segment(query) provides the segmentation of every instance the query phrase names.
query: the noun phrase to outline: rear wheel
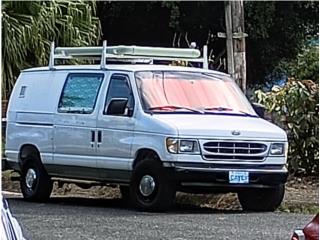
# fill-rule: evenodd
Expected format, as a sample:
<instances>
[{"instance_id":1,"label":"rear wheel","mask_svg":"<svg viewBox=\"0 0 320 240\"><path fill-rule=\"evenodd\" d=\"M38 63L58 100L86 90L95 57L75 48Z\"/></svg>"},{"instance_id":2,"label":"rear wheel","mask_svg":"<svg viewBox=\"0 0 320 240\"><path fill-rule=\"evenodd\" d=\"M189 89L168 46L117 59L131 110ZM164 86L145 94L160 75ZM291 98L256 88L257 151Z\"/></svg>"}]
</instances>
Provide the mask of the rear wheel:
<instances>
[{"instance_id":1,"label":"rear wheel","mask_svg":"<svg viewBox=\"0 0 320 240\"><path fill-rule=\"evenodd\" d=\"M281 184L277 186L272 188L258 189L250 189L244 190L238 193L238 198L243 209L243 210L250 211L273 211L277 209L280 205L282 201L284 196L285 188L283 184Z\"/></svg>"},{"instance_id":2,"label":"rear wheel","mask_svg":"<svg viewBox=\"0 0 320 240\"><path fill-rule=\"evenodd\" d=\"M171 181L169 179L164 168L162 167L160 162L155 159L152 155L145 157L142 161L138 162L133 172L130 188L130 195L133 202L136 207L141 210L148 211L164 211L169 209L172 205L174 200L175 194L175 184Z\"/></svg>"},{"instance_id":3,"label":"rear wheel","mask_svg":"<svg viewBox=\"0 0 320 240\"><path fill-rule=\"evenodd\" d=\"M26 159L24 164L22 168L22 172L20 181L20 185L22 193L25 199L29 201L40 201L40 202L48 200L52 191L53 183L48 175L41 162L37 154L30 154Z\"/></svg>"}]
</instances>

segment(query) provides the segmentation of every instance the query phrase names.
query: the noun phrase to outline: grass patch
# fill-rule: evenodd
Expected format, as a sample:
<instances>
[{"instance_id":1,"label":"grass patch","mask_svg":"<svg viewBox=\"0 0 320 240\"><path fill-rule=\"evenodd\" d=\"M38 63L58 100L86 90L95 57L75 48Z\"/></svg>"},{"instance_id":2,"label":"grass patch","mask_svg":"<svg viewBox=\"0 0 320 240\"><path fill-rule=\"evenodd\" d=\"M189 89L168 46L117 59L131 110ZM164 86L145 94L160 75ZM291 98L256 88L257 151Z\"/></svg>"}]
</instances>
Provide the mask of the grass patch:
<instances>
[{"instance_id":1,"label":"grass patch","mask_svg":"<svg viewBox=\"0 0 320 240\"><path fill-rule=\"evenodd\" d=\"M307 203L305 202L301 203L297 203L288 202L284 203L279 207L277 211L289 213L293 213L310 214L317 214L319 211L319 207L317 204L313 203Z\"/></svg>"}]
</instances>

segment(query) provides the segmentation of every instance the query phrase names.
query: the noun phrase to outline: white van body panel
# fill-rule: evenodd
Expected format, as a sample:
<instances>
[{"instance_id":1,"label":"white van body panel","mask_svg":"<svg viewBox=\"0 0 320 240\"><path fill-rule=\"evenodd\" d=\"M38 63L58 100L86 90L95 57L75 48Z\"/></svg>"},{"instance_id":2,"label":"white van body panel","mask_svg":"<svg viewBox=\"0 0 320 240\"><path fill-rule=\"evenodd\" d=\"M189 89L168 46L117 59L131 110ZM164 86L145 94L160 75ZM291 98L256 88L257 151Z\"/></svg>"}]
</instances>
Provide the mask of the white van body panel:
<instances>
[{"instance_id":1,"label":"white van body panel","mask_svg":"<svg viewBox=\"0 0 320 240\"><path fill-rule=\"evenodd\" d=\"M193 137L200 138L211 138L211 137L224 139L228 138L250 140L250 139L266 141L286 141L286 134L283 130L267 121L260 118L247 117L243 116L215 115L204 115L178 114L173 115L171 114L159 114L154 116L155 118L167 123L169 125L176 126L179 136L185 138ZM232 131L235 130L240 131L240 135L236 136L232 135Z\"/></svg>"},{"instance_id":2,"label":"white van body panel","mask_svg":"<svg viewBox=\"0 0 320 240\"><path fill-rule=\"evenodd\" d=\"M18 162L18 154L22 146L27 144L31 144L37 147L39 150L43 163L53 163L53 134L54 104L58 98L58 90L54 90L59 86L59 82L54 84L52 80L55 75L55 72L43 72L39 73L22 73L19 77L10 98L15 100L13 101L9 101L7 117L7 131L6 154L9 161ZM21 89L24 88L25 93L22 96ZM52 89L52 91L48 91L48 89Z\"/></svg>"},{"instance_id":3,"label":"white van body panel","mask_svg":"<svg viewBox=\"0 0 320 240\"><path fill-rule=\"evenodd\" d=\"M35 113L40 113L44 114L49 113L53 113L55 110L56 102L60 95L59 89L63 86L64 82L58 75L61 75L61 72L50 71L42 72L22 72L17 80L16 84L11 94L10 99L14 99L14 101L9 101L7 117L9 121L13 120L11 114L15 114L19 112L28 113L28 112ZM26 86L24 96L20 96L22 86Z\"/></svg>"},{"instance_id":4,"label":"white van body panel","mask_svg":"<svg viewBox=\"0 0 320 240\"><path fill-rule=\"evenodd\" d=\"M135 129L135 135L134 140L132 144L132 156L134 159L139 150L144 149L148 149L152 150L157 153L160 159L167 161L174 161L177 156L169 153L166 148L165 142L168 137L177 137L178 133L177 129L174 124L170 124L163 121L159 119L154 115L147 114L142 111L137 113L137 118L140 119L136 122Z\"/></svg>"}]
</instances>

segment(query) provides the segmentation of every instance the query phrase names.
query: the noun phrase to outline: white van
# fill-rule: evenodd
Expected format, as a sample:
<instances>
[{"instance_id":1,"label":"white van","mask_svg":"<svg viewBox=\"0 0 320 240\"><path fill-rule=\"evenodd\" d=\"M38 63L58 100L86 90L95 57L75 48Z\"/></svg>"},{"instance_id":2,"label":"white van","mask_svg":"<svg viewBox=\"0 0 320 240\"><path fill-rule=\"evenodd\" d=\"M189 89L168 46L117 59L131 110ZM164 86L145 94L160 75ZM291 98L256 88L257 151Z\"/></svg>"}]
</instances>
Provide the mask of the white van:
<instances>
[{"instance_id":1,"label":"white van","mask_svg":"<svg viewBox=\"0 0 320 240\"><path fill-rule=\"evenodd\" d=\"M44 201L49 198L54 181L62 182L73 182L83 186L87 184L119 184L123 197L130 199L137 208L148 211L160 211L168 209L173 203L176 191L197 193L218 192L237 192L243 209L257 211L274 211L280 204L284 195L284 186L288 173L286 165L288 143L286 134L283 130L258 116L252 106L230 76L223 73L207 69L206 53L201 59L198 49L174 49L120 46L116 47L107 47L105 42L103 47L69 48L58 48L52 47L49 66L29 69L22 71L16 83L10 98L7 115L6 151L7 165L20 173L21 190L25 199L32 201ZM101 63L97 65L55 65L55 59L72 59L77 57L94 59L101 58ZM180 60L204 66L203 68L172 66L151 63ZM127 63L119 65L119 61ZM143 62L152 64L137 64Z\"/></svg>"}]
</instances>

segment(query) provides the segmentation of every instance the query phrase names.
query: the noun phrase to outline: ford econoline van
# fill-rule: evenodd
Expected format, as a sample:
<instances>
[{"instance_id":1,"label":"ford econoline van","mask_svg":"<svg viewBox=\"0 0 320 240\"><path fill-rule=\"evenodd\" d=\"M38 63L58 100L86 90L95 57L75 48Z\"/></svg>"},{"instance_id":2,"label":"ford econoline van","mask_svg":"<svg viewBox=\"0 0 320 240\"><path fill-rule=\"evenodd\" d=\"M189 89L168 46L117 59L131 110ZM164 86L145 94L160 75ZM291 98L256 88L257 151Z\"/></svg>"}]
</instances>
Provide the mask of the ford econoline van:
<instances>
[{"instance_id":1,"label":"ford econoline van","mask_svg":"<svg viewBox=\"0 0 320 240\"><path fill-rule=\"evenodd\" d=\"M119 185L122 195L133 203L139 209L149 211L161 211L169 209L173 202L177 191L196 193L215 193L236 192L243 209L254 211L274 211L280 204L284 195L284 187L287 177L286 159L288 146L286 133L278 127L258 116L254 109L232 78L227 74L207 69L206 53L201 59L198 49L181 49L115 46L108 48L104 42L103 47L59 48L52 47L49 66L27 69L22 71L11 94L7 113L6 156L8 165L20 173L21 190L25 199L32 201L46 201L51 193L54 181L62 182L73 182L82 186L86 184ZM72 59L77 57L94 59L101 58L101 64L81 65L54 65L58 59ZM195 62L203 68L164 65L165 61L176 61Z\"/></svg>"}]
</instances>

